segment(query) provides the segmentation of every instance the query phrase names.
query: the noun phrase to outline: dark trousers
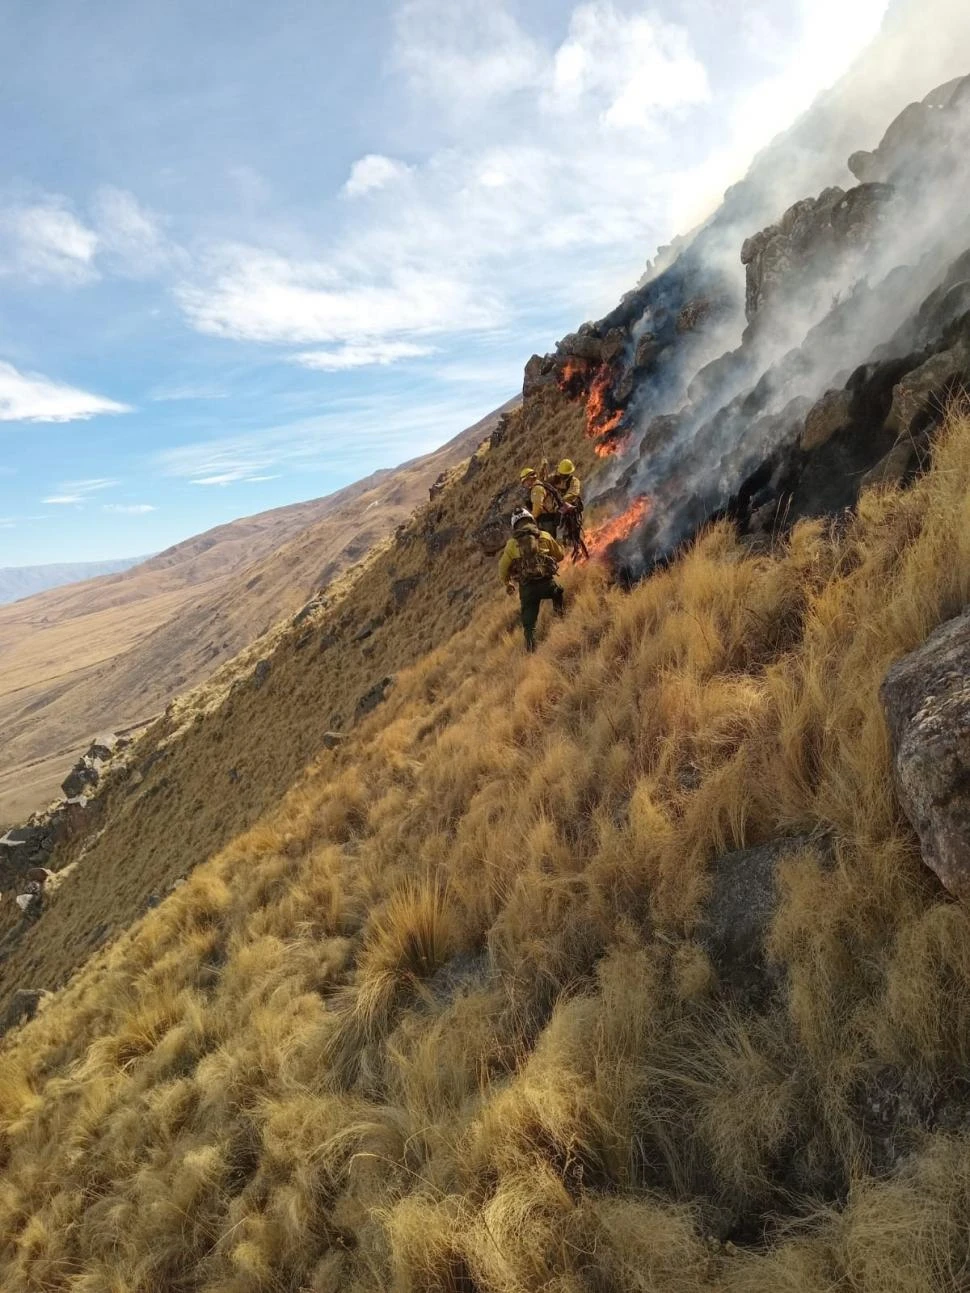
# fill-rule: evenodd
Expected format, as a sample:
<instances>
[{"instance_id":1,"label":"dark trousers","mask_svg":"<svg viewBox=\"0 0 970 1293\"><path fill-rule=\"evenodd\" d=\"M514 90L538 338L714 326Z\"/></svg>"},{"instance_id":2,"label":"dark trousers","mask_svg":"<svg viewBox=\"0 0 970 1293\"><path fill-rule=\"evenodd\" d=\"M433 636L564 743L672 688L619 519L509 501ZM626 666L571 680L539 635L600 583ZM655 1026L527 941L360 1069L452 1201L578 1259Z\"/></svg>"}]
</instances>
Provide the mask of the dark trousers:
<instances>
[{"instance_id":1,"label":"dark trousers","mask_svg":"<svg viewBox=\"0 0 970 1293\"><path fill-rule=\"evenodd\" d=\"M538 528L556 539L559 522L559 515L556 511L552 513L540 513L535 518Z\"/></svg>"},{"instance_id":2,"label":"dark trousers","mask_svg":"<svg viewBox=\"0 0 970 1293\"><path fill-rule=\"evenodd\" d=\"M561 616L565 609L564 590L555 577L551 577L523 581L520 585L521 618L527 651L532 652L536 650L535 630L542 600L550 600L556 614Z\"/></svg>"}]
</instances>

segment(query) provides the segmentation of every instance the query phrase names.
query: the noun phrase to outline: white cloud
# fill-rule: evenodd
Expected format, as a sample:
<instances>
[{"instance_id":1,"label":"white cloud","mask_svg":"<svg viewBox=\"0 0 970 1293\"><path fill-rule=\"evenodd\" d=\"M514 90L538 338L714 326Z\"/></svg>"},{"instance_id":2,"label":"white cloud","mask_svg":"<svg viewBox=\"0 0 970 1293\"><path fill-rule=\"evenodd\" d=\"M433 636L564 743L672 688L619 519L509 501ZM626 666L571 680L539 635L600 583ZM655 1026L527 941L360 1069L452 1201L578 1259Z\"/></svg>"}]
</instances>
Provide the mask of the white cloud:
<instances>
[{"instance_id":1,"label":"white cloud","mask_svg":"<svg viewBox=\"0 0 970 1293\"><path fill-rule=\"evenodd\" d=\"M173 254L156 217L141 205L130 192L111 186L104 186L98 190L93 203L93 211L99 250L116 271L131 277L149 277L164 268Z\"/></svg>"},{"instance_id":2,"label":"white cloud","mask_svg":"<svg viewBox=\"0 0 970 1293\"><path fill-rule=\"evenodd\" d=\"M650 14L623 15L610 0L597 0L578 6L571 18L568 36L554 56L549 85L542 102L547 109L557 113L575 113L583 110L596 111L604 126L644 131L652 128L659 113L668 113L683 105L703 102L711 96L706 69L692 50L687 31Z\"/></svg>"},{"instance_id":3,"label":"white cloud","mask_svg":"<svg viewBox=\"0 0 970 1293\"><path fill-rule=\"evenodd\" d=\"M225 486L236 483L251 483L275 477L255 476L251 474L249 468L241 466L229 471L213 475L191 479L189 483L202 486Z\"/></svg>"},{"instance_id":4,"label":"white cloud","mask_svg":"<svg viewBox=\"0 0 970 1293\"><path fill-rule=\"evenodd\" d=\"M116 486L120 483L117 479L103 478L90 478L81 480L66 482L62 485L61 489L87 494L96 492Z\"/></svg>"},{"instance_id":5,"label":"white cloud","mask_svg":"<svg viewBox=\"0 0 970 1293\"><path fill-rule=\"evenodd\" d=\"M501 4L501 0L483 5L476 0L406 0L396 12L394 62L405 74L412 88L443 101L453 113L476 109L487 99L507 95L536 83L543 65L542 51Z\"/></svg>"},{"instance_id":6,"label":"white cloud","mask_svg":"<svg viewBox=\"0 0 970 1293\"><path fill-rule=\"evenodd\" d=\"M88 419L102 414L131 412L130 406L54 381L39 374L19 372L12 364L0 361L0 421L16 421L60 423Z\"/></svg>"},{"instance_id":7,"label":"white cloud","mask_svg":"<svg viewBox=\"0 0 970 1293\"><path fill-rule=\"evenodd\" d=\"M371 365L386 366L407 359L423 357L434 353L434 347L407 342L379 342L347 345L332 350L302 352L292 356L292 361L304 367L314 370L336 372Z\"/></svg>"},{"instance_id":8,"label":"white cloud","mask_svg":"<svg viewBox=\"0 0 970 1293\"><path fill-rule=\"evenodd\" d=\"M350 174L341 191L347 197L356 197L383 188L408 175L411 168L399 161L379 154L368 154L354 162Z\"/></svg>"},{"instance_id":9,"label":"white cloud","mask_svg":"<svg viewBox=\"0 0 970 1293\"><path fill-rule=\"evenodd\" d=\"M42 500L45 504L74 505L83 503L90 495L118 485L119 481L108 478L91 478L81 480L61 482L58 488L59 492Z\"/></svg>"},{"instance_id":10,"label":"white cloud","mask_svg":"<svg viewBox=\"0 0 970 1293\"><path fill-rule=\"evenodd\" d=\"M144 504L102 504L102 510L110 513L132 515L141 515L156 511L157 509L154 505Z\"/></svg>"},{"instance_id":11,"label":"white cloud","mask_svg":"<svg viewBox=\"0 0 970 1293\"><path fill-rule=\"evenodd\" d=\"M256 341L294 343L356 341L407 332L431 332L462 327L487 326L494 318L487 302L474 300L466 285L442 267L387 261L368 272L353 273L322 261L299 261L252 247L229 247L216 254L209 283L183 286L177 294L188 317L200 331L219 336Z\"/></svg>"},{"instance_id":12,"label":"white cloud","mask_svg":"<svg viewBox=\"0 0 970 1293\"><path fill-rule=\"evenodd\" d=\"M0 274L18 274L37 281L55 280L68 284L80 284L98 278L98 272L94 263L98 244L97 234L80 221L61 198L51 197L32 204L11 206L0 210Z\"/></svg>"}]
</instances>

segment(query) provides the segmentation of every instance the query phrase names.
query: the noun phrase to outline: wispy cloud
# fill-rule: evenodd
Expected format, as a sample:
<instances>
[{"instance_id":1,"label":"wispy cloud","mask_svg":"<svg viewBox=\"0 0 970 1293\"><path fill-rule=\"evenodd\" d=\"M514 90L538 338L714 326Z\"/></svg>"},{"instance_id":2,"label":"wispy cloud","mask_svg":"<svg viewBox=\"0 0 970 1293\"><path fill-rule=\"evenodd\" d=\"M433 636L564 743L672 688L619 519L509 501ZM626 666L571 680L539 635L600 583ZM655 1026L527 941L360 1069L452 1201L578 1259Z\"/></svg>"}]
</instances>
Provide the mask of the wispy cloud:
<instances>
[{"instance_id":1,"label":"wispy cloud","mask_svg":"<svg viewBox=\"0 0 970 1293\"><path fill-rule=\"evenodd\" d=\"M350 174L341 191L344 196L352 198L383 188L407 176L410 172L411 168L401 161L379 154L368 154L354 162Z\"/></svg>"},{"instance_id":2,"label":"wispy cloud","mask_svg":"<svg viewBox=\"0 0 970 1293\"><path fill-rule=\"evenodd\" d=\"M101 491L118 485L119 481L108 478L95 478L82 480L63 482L59 485L57 493L42 499L45 504L65 505L76 505L81 504L92 495Z\"/></svg>"},{"instance_id":3,"label":"wispy cloud","mask_svg":"<svg viewBox=\"0 0 970 1293\"><path fill-rule=\"evenodd\" d=\"M129 277L148 278L168 267L173 260L183 254L167 239L157 217L140 204L133 194L112 186L104 186L96 193L92 207L93 224L97 232L98 251L111 270Z\"/></svg>"},{"instance_id":4,"label":"wispy cloud","mask_svg":"<svg viewBox=\"0 0 970 1293\"><path fill-rule=\"evenodd\" d=\"M72 387L35 373L22 373L10 363L0 361L0 422L25 421L39 423L59 423L89 419L102 414L118 414L132 411L128 405Z\"/></svg>"},{"instance_id":5,"label":"wispy cloud","mask_svg":"<svg viewBox=\"0 0 970 1293\"><path fill-rule=\"evenodd\" d=\"M481 417L481 392L463 397L413 400L405 393L383 399L371 395L365 400L346 400L323 415L244 434L219 438L161 451L151 461L163 475L184 479L192 484L218 486L252 482L288 471L332 471L336 465L345 473L404 460L441 444Z\"/></svg>"},{"instance_id":6,"label":"wispy cloud","mask_svg":"<svg viewBox=\"0 0 970 1293\"><path fill-rule=\"evenodd\" d=\"M236 246L220 249L213 258L210 281L203 285L184 285L177 296L191 322L203 333L244 340L288 343L362 341L408 332L420 333L490 326L497 317L490 301L477 299L465 284L440 264L411 265L407 260L384 262L369 272L349 273L326 261L295 261L257 248Z\"/></svg>"},{"instance_id":7,"label":"wispy cloud","mask_svg":"<svg viewBox=\"0 0 970 1293\"><path fill-rule=\"evenodd\" d=\"M18 274L37 281L53 280L72 285L88 282L99 276L94 262L98 244L97 234L77 217L62 197L47 197L37 202L0 208L0 275Z\"/></svg>"},{"instance_id":8,"label":"wispy cloud","mask_svg":"<svg viewBox=\"0 0 970 1293\"><path fill-rule=\"evenodd\" d=\"M156 511L157 506L145 503L139 504L102 504L102 510L110 513L130 515L142 515Z\"/></svg>"},{"instance_id":9,"label":"wispy cloud","mask_svg":"<svg viewBox=\"0 0 970 1293\"><path fill-rule=\"evenodd\" d=\"M434 347L408 342L384 342L375 343L350 344L331 350L302 352L291 356L292 361L308 369L334 372L372 365L387 366L407 359L425 357L436 352Z\"/></svg>"},{"instance_id":10,"label":"wispy cloud","mask_svg":"<svg viewBox=\"0 0 970 1293\"><path fill-rule=\"evenodd\" d=\"M208 476L198 477L190 479L189 484L201 486L225 486L241 483L255 483L279 478L274 475L252 475L252 467L241 465L228 471Z\"/></svg>"},{"instance_id":11,"label":"wispy cloud","mask_svg":"<svg viewBox=\"0 0 970 1293\"><path fill-rule=\"evenodd\" d=\"M169 385L160 385L152 388L148 393L148 398L154 402L172 402L202 400L216 400L229 398L229 391L215 383L201 382Z\"/></svg>"}]
</instances>

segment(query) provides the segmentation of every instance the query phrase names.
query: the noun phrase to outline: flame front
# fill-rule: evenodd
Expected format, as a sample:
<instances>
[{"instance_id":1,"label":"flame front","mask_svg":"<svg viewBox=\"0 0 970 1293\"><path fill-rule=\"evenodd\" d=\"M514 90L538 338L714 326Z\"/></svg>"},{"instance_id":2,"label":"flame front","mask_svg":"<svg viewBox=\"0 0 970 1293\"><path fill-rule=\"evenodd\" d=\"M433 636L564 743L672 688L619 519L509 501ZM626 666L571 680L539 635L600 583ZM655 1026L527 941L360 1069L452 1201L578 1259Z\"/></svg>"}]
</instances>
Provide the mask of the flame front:
<instances>
[{"instance_id":1,"label":"flame front","mask_svg":"<svg viewBox=\"0 0 970 1293\"><path fill-rule=\"evenodd\" d=\"M645 521L650 509L650 499L646 496L640 496L633 501L624 512L590 531L586 537L586 544L591 556L602 556L610 546L630 536Z\"/></svg>"},{"instance_id":2,"label":"flame front","mask_svg":"<svg viewBox=\"0 0 970 1293\"><path fill-rule=\"evenodd\" d=\"M630 445L630 437L626 436L618 436L608 440L601 441L594 445L594 454L598 457L604 459L618 454L624 451Z\"/></svg>"}]
</instances>

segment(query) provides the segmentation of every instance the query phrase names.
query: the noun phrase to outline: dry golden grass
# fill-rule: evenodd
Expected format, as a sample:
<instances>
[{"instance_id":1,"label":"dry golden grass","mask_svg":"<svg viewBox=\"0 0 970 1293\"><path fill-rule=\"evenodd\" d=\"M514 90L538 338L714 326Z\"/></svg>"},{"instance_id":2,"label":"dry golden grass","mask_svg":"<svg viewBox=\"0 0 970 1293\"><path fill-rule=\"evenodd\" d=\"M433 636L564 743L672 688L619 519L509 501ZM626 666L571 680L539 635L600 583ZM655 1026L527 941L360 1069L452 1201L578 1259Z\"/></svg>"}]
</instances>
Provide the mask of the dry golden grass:
<instances>
[{"instance_id":1,"label":"dry golden grass","mask_svg":"<svg viewBox=\"0 0 970 1293\"><path fill-rule=\"evenodd\" d=\"M548 1293L774 1293L936 1293L970 1281L970 1097L970 924L925 871L893 795L888 742L876 692L889 664L970 603L970 420L955 418L936 449L933 470L908 492L869 494L842 533L811 522L771 553L747 551L723 525L630 595L611 589L597 569L569 572L570 610L562 624L544 619L538 655L526 658L504 596L484 595L468 626L438 624L439 646L401 672L390 698L338 751L319 757L278 805L198 868L169 898L86 966L35 1021L5 1043L0 1084L0 1287L92 1293L96 1291ZM781 900L766 947L784 986L758 1003L726 995L693 934L719 855L790 833L812 837L781 866ZM295 715L295 700L269 683L246 710ZM873 1100L894 1104L888 1134L871 1117Z\"/></svg>"}]
</instances>

